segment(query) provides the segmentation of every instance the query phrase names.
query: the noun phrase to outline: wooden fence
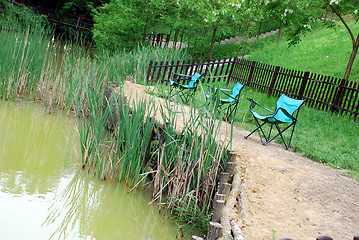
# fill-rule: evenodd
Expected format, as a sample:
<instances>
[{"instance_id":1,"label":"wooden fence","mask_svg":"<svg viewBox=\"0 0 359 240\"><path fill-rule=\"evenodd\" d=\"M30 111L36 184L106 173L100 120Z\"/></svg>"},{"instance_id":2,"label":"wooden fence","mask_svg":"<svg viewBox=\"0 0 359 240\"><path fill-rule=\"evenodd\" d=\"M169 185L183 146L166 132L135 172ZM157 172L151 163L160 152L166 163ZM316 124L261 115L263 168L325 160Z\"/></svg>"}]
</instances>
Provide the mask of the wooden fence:
<instances>
[{"instance_id":1,"label":"wooden fence","mask_svg":"<svg viewBox=\"0 0 359 240\"><path fill-rule=\"evenodd\" d=\"M174 31L173 41L171 42L172 31L171 30L169 34L161 33L145 33L143 37L143 40L148 40L151 45L154 46L167 47L171 47L180 48L184 46L183 41L184 33L182 30L182 34L180 37L180 30L178 29Z\"/></svg>"},{"instance_id":2,"label":"wooden fence","mask_svg":"<svg viewBox=\"0 0 359 240\"><path fill-rule=\"evenodd\" d=\"M151 61L148 70L146 79L148 83L155 82L167 83L172 77L171 72L173 72L191 75L197 72L204 74L204 77L202 77L202 82L219 81L227 81L227 85L228 83L231 69L233 69L233 59L221 59L209 62L201 61L197 61L193 60L185 61L159 62L161 63ZM177 79L180 81L185 79Z\"/></svg>"},{"instance_id":3,"label":"wooden fence","mask_svg":"<svg viewBox=\"0 0 359 240\"><path fill-rule=\"evenodd\" d=\"M359 83L333 77L302 71L287 69L282 67L265 64L254 61L244 60L240 58L233 58L229 59L222 59L209 62L201 61L173 62L150 62L147 75L147 83L158 82L167 83L172 77L170 72L175 72L185 74L193 74L195 71L203 74L202 82L217 81L223 80L227 82L240 82L245 84L260 91L274 96L278 96L283 93L295 98L306 100L306 105L312 108L344 114L348 114L355 119L359 116Z\"/></svg>"}]
</instances>

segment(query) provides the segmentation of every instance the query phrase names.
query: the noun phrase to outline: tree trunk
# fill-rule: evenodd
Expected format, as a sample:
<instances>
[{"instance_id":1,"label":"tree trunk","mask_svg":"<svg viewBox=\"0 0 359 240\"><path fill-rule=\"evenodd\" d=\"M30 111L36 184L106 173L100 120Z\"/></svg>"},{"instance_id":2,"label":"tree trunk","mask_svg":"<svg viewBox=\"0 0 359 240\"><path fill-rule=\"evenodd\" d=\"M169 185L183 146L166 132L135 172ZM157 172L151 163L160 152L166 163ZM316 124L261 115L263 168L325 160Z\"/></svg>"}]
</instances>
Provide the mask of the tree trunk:
<instances>
[{"instance_id":1,"label":"tree trunk","mask_svg":"<svg viewBox=\"0 0 359 240\"><path fill-rule=\"evenodd\" d=\"M145 41L146 37L147 26L148 20L148 15L146 18L143 34L143 41Z\"/></svg>"},{"instance_id":2,"label":"tree trunk","mask_svg":"<svg viewBox=\"0 0 359 240\"><path fill-rule=\"evenodd\" d=\"M210 49L208 58L209 58L210 61L212 57L213 45L214 47L215 38L217 30L217 26L213 31L212 39Z\"/></svg>"},{"instance_id":3,"label":"tree trunk","mask_svg":"<svg viewBox=\"0 0 359 240\"><path fill-rule=\"evenodd\" d=\"M263 22L260 22L259 30L258 31L256 39L258 40L259 38L260 33L262 25Z\"/></svg>"},{"instance_id":4,"label":"tree trunk","mask_svg":"<svg viewBox=\"0 0 359 240\"><path fill-rule=\"evenodd\" d=\"M357 51L358 53L359 43L359 33L357 37L357 38L354 44L353 43L353 47L352 52L347 65L346 71L344 76L344 80L348 81L350 75L351 69L353 65L354 61L356 57Z\"/></svg>"},{"instance_id":5,"label":"tree trunk","mask_svg":"<svg viewBox=\"0 0 359 240\"><path fill-rule=\"evenodd\" d=\"M277 43L279 43L281 37L282 29L280 26L278 33Z\"/></svg>"},{"instance_id":6,"label":"tree trunk","mask_svg":"<svg viewBox=\"0 0 359 240\"><path fill-rule=\"evenodd\" d=\"M237 45L239 45L236 57L238 57L242 48L241 44L240 43L242 41L239 40L239 44ZM238 35L240 38L241 34L241 29L242 25L239 25L238 31Z\"/></svg>"}]
</instances>

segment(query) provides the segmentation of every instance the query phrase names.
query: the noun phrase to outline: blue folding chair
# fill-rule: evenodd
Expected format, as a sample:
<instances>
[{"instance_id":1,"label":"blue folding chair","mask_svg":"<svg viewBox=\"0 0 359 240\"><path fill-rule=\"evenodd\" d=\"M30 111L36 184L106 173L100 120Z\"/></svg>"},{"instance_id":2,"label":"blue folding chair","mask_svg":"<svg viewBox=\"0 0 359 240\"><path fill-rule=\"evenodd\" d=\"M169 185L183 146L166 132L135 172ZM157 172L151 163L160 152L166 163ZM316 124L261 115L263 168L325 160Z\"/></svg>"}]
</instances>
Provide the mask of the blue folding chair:
<instances>
[{"instance_id":1,"label":"blue folding chair","mask_svg":"<svg viewBox=\"0 0 359 240\"><path fill-rule=\"evenodd\" d=\"M176 73L172 72L173 76L179 76L180 78L174 80L170 80L170 87L169 98L172 99L177 93L183 102L187 102L191 99L192 99L196 91L199 81L203 75L197 72L193 75L192 76L183 74ZM179 82L180 80L184 80L189 81L188 84L184 85L180 84ZM179 91L174 91L177 90Z\"/></svg>"},{"instance_id":2,"label":"blue folding chair","mask_svg":"<svg viewBox=\"0 0 359 240\"><path fill-rule=\"evenodd\" d=\"M262 144L266 145L274 139L279 136L280 136L287 150L289 149L292 139L294 131L295 126L297 122L297 118L300 108L304 102L304 100L300 100L294 99L282 94L276 103L276 108L274 112L258 104L252 99L248 98L251 103L250 106L250 111L254 118L257 128L248 135L244 137L246 139L256 131L258 131ZM261 115L253 110L257 105L271 113L268 115ZM288 144L284 139L283 132L291 128L292 130ZM270 124L270 128L268 136L264 133L263 126L266 124ZM278 132L278 134L271 138L271 134L273 125L274 125ZM283 123L284 129L279 128ZM260 125L259 120L264 122Z\"/></svg>"},{"instance_id":3,"label":"blue folding chair","mask_svg":"<svg viewBox=\"0 0 359 240\"><path fill-rule=\"evenodd\" d=\"M231 89L218 88L214 88L208 85L207 84L208 88L212 90L212 95L208 94L208 89L205 95L207 99L213 99L217 102L217 96L219 93L218 100L218 110L224 112L225 116L225 120L231 121L234 119L239 101L240 94L242 90L245 86L237 82L235 86ZM225 96L228 98L220 98L220 95ZM226 93L231 91L231 94Z\"/></svg>"}]
</instances>

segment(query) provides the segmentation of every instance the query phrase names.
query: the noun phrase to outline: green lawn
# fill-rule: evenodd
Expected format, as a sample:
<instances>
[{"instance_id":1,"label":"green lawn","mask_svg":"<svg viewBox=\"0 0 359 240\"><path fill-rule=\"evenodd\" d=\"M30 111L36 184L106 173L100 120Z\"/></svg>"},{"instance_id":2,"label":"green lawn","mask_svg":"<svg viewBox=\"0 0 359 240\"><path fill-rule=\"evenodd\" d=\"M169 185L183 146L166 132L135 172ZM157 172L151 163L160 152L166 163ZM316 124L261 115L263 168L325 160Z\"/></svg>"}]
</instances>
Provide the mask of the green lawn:
<instances>
[{"instance_id":1,"label":"green lawn","mask_svg":"<svg viewBox=\"0 0 359 240\"><path fill-rule=\"evenodd\" d=\"M359 131L359 126L358 122L354 121L347 116L340 116L326 112L310 108L305 105L300 109L298 117L298 122L296 126L293 139L291 144L291 148L300 154L313 160L317 161L335 168L349 170L348 174L359 179L359 139L358 135ZM249 110L250 103L246 98L252 98L262 105L272 110L275 108L276 97L267 97L269 96L247 87L241 92L240 101L234 123L237 128L251 131L256 127L252 116ZM198 90L195 96L195 103L199 106L205 102L204 94L207 89L206 83L198 85ZM167 96L166 92L169 86L157 84L157 94L160 96ZM216 83L213 85L231 89L235 83L230 83L227 87L224 83ZM276 141L284 146L280 138L277 138ZM289 131L284 135L288 137Z\"/></svg>"}]
</instances>

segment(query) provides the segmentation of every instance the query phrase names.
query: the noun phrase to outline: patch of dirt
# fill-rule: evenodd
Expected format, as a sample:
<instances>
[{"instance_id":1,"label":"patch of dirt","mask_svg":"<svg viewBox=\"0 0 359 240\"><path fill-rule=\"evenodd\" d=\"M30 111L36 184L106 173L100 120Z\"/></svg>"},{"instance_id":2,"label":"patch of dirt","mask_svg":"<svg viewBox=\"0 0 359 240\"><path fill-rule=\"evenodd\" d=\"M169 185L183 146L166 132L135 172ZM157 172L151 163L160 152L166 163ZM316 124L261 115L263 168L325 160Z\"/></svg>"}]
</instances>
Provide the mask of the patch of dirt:
<instances>
[{"instance_id":1,"label":"patch of dirt","mask_svg":"<svg viewBox=\"0 0 359 240\"><path fill-rule=\"evenodd\" d=\"M359 234L359 183L342 175L340 170L333 169L304 157L290 150L285 150L283 146L272 142L267 146L262 145L259 138L254 134L245 141L244 136L250 132L234 128L232 150L238 153L237 160L238 166L231 193L226 205L229 209L228 213L222 218L225 232L230 232L230 221L234 220L242 230L245 239L250 240L272 239L275 231L276 239L287 237L304 240L312 240L321 235L328 235L337 240L353 239L354 235ZM163 104L163 99L144 94L145 87L134 83L126 82L124 86L125 95L132 99L153 98L156 104ZM229 126L222 122L221 133L221 139L228 139ZM178 127L183 128L182 122L186 120L179 116ZM184 111L189 111L189 107L183 107Z\"/></svg>"}]
</instances>

